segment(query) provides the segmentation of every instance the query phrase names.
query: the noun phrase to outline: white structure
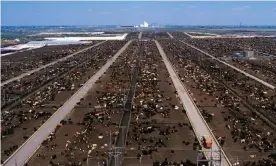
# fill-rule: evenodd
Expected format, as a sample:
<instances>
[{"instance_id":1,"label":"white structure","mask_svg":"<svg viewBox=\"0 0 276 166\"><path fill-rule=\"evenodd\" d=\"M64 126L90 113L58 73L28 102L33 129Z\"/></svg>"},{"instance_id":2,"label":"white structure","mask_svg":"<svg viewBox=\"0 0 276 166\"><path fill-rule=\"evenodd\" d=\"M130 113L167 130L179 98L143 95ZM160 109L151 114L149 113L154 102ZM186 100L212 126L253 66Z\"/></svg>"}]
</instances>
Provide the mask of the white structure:
<instances>
[{"instance_id":1,"label":"white structure","mask_svg":"<svg viewBox=\"0 0 276 166\"><path fill-rule=\"evenodd\" d=\"M254 56L254 51L246 51L244 52L245 56L245 57L249 58L253 58Z\"/></svg>"},{"instance_id":2,"label":"white structure","mask_svg":"<svg viewBox=\"0 0 276 166\"><path fill-rule=\"evenodd\" d=\"M254 51L244 51L242 52L235 52L232 56L232 58L237 59L254 59Z\"/></svg>"},{"instance_id":3,"label":"white structure","mask_svg":"<svg viewBox=\"0 0 276 166\"><path fill-rule=\"evenodd\" d=\"M18 51L24 49L30 48L34 48L41 47L41 45L35 45L21 44L17 44L19 45L10 46L2 48L0 49L6 50L4 49L9 50L13 50Z\"/></svg>"},{"instance_id":4,"label":"white structure","mask_svg":"<svg viewBox=\"0 0 276 166\"><path fill-rule=\"evenodd\" d=\"M182 32L191 38L250 38L259 37L272 38L276 37L276 35L265 36L263 35L248 35L232 34L225 34L221 35L217 34L206 33L194 32L188 32L190 33ZM202 34L206 34L203 36L197 36L189 35L193 33Z\"/></svg>"},{"instance_id":5,"label":"white structure","mask_svg":"<svg viewBox=\"0 0 276 166\"><path fill-rule=\"evenodd\" d=\"M104 34L104 32L42 32L38 34L35 35L60 35L65 34L69 35L84 34L97 35Z\"/></svg>"},{"instance_id":6,"label":"white structure","mask_svg":"<svg viewBox=\"0 0 276 166\"><path fill-rule=\"evenodd\" d=\"M82 41L97 40L124 40L128 34L129 33L125 33L123 34L119 34L115 36L101 36L85 37L57 37L49 38L45 38L46 40L59 41Z\"/></svg>"},{"instance_id":7,"label":"white structure","mask_svg":"<svg viewBox=\"0 0 276 166\"><path fill-rule=\"evenodd\" d=\"M125 40L125 39L128 34L129 33L115 34L117 35L104 34L101 32L94 32L100 35L99 36L83 37L57 37L45 38L44 37L45 41L32 41L25 44L21 44L13 46L5 47L6 48L1 48L1 50L8 50L19 51L23 49L33 49L42 47L48 45L60 45L79 44L83 44L91 42L93 40ZM16 53L17 52L14 52L10 53L3 54L0 56L7 55L8 55Z\"/></svg>"},{"instance_id":8,"label":"white structure","mask_svg":"<svg viewBox=\"0 0 276 166\"><path fill-rule=\"evenodd\" d=\"M148 28L149 26L149 24L145 21L144 20L144 24L140 24L140 27L143 27Z\"/></svg>"}]
</instances>

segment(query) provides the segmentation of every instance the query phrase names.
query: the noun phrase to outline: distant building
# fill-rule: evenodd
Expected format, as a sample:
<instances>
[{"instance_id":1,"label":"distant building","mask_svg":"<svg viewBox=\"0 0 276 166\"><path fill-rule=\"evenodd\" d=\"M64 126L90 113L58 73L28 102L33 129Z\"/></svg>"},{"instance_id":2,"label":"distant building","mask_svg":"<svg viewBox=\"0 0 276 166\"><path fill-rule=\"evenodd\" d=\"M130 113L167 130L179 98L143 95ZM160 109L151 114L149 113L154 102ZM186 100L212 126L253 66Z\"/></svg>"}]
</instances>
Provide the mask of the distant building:
<instances>
[{"instance_id":1,"label":"distant building","mask_svg":"<svg viewBox=\"0 0 276 166\"><path fill-rule=\"evenodd\" d=\"M235 59L253 59L254 57L254 51L245 51L241 52L237 52L233 53L232 58Z\"/></svg>"},{"instance_id":2,"label":"distant building","mask_svg":"<svg viewBox=\"0 0 276 166\"><path fill-rule=\"evenodd\" d=\"M245 51L244 53L246 58L247 57L250 59L254 57L254 52L252 51Z\"/></svg>"},{"instance_id":3,"label":"distant building","mask_svg":"<svg viewBox=\"0 0 276 166\"><path fill-rule=\"evenodd\" d=\"M135 26L131 25L124 25L119 27L123 28L135 28Z\"/></svg>"},{"instance_id":4,"label":"distant building","mask_svg":"<svg viewBox=\"0 0 276 166\"><path fill-rule=\"evenodd\" d=\"M144 24L140 24L140 27L143 27L148 28L149 26L149 24L148 23L144 21Z\"/></svg>"}]
</instances>

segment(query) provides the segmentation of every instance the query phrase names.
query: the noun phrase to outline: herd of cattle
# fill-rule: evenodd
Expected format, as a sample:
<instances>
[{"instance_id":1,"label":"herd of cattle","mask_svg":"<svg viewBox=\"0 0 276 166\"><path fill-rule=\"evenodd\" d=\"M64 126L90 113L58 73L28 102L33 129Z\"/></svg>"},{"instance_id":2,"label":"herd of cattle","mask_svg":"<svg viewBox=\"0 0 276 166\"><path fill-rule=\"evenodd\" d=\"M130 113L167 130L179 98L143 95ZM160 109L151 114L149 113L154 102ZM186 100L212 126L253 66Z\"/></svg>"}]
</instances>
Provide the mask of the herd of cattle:
<instances>
[{"instance_id":1,"label":"herd of cattle","mask_svg":"<svg viewBox=\"0 0 276 166\"><path fill-rule=\"evenodd\" d=\"M203 116L209 124L214 134L233 164L238 160L243 166L271 166L276 164L276 153L273 151L276 145L276 137L273 125L276 125L276 96L275 91L216 61L179 41L180 38L221 59L237 52L249 49L256 51L257 55L266 57L262 62L255 60L230 60L226 61L275 85L276 62L270 56L262 53L275 55L275 41L268 39L191 39L186 34L178 32L170 32L174 39L170 38L166 32L143 32L142 38L149 41L133 41L128 47L97 82L94 88L89 91L85 98L81 99L70 115L64 119L42 144L36 153L26 165L88 165L96 165L100 161L104 166L108 162L110 145L116 143L116 138L119 134L120 121L122 117L122 112L133 74L136 61L140 61L140 69L137 82L130 123L126 140L124 159L125 164L169 165L196 165L196 150L199 144L196 139L184 110L178 98L171 80L153 39L157 38L182 81L189 91ZM26 141L62 105L121 48L125 45L127 41L106 41L100 45L40 70L23 78L1 86L1 104L1 153L2 163ZM99 42L95 41L90 45L50 46L5 56L1 58L1 73L2 82L28 71L57 60ZM127 39L137 39L139 33L130 33Z\"/></svg>"},{"instance_id":2,"label":"herd of cattle","mask_svg":"<svg viewBox=\"0 0 276 166\"><path fill-rule=\"evenodd\" d=\"M2 107L1 122L1 132L2 146L1 150L2 154L2 159L7 157L17 149L11 147L17 146L21 144L30 136L75 92L110 58L127 42L123 41L116 41L114 42L107 42L94 49L89 50L84 53L79 54L68 59L60 62L51 67L46 68L29 76L25 77L21 80L12 82L9 84L2 86L1 91L2 95L4 93L18 96L19 100L10 101L12 104Z\"/></svg>"},{"instance_id":3,"label":"herd of cattle","mask_svg":"<svg viewBox=\"0 0 276 166\"><path fill-rule=\"evenodd\" d=\"M6 56L1 57L1 78L2 82L11 78L19 75L23 73L49 63L66 56L71 54L86 47L88 47L88 45L84 44L80 45L75 45L53 46L47 46L42 48L30 50ZM93 42L90 44L94 44L97 42Z\"/></svg>"},{"instance_id":4,"label":"herd of cattle","mask_svg":"<svg viewBox=\"0 0 276 166\"><path fill-rule=\"evenodd\" d=\"M160 42L171 61L176 67L183 81L183 83L190 87L190 92L195 98L196 103L201 110L203 115L210 124L223 148L230 149L225 151L232 154L234 160L236 160L237 151L234 149L240 149L240 152L238 156L240 160L249 160L254 161L254 157L260 159L264 155L260 153L266 153L270 160L275 162L275 158L271 157L276 154L273 150L276 144L276 138L274 135L274 130L270 125L263 122L253 111L257 110L270 119L271 123L275 123L275 91L261 85L255 81L249 80L245 76L234 71L231 68L224 66L194 50L182 43L165 40ZM262 165L263 159L261 160L259 165ZM232 139L224 136L229 135ZM220 125L226 126L223 129ZM220 119L224 118L224 122ZM244 148L236 148L239 146ZM245 154L241 152L245 150Z\"/></svg>"}]
</instances>

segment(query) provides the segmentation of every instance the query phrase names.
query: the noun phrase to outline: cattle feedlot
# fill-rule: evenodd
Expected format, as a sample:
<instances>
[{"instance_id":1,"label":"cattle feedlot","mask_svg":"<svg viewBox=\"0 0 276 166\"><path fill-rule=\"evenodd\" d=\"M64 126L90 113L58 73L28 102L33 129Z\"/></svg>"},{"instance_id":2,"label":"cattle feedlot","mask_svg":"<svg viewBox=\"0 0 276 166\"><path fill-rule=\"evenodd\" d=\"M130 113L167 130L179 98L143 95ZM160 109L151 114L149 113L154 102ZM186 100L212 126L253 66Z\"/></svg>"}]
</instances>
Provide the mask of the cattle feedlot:
<instances>
[{"instance_id":1,"label":"cattle feedlot","mask_svg":"<svg viewBox=\"0 0 276 166\"><path fill-rule=\"evenodd\" d=\"M124 40L97 40L84 44L74 44L62 46L48 46L7 55L1 58L1 165L6 166L113 166L198 166L208 165L237 166L276 166L276 94L275 90L276 80L276 41L271 38L223 38L216 35L181 31L153 31L130 31ZM211 145L209 149L202 138L211 140Z\"/></svg>"}]
</instances>

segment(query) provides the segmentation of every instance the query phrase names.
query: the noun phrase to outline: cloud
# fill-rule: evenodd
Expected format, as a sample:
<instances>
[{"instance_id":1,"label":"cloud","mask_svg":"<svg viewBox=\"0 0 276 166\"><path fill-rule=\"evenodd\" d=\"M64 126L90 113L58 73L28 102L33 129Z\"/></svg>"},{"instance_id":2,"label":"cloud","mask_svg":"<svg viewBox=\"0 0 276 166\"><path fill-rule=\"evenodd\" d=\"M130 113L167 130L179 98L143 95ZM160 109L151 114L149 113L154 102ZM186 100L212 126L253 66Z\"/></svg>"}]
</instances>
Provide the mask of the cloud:
<instances>
[{"instance_id":1,"label":"cloud","mask_svg":"<svg viewBox=\"0 0 276 166\"><path fill-rule=\"evenodd\" d=\"M241 11L242 11L246 10L250 8L250 6L240 6L242 7L238 7L232 8L232 10Z\"/></svg>"}]
</instances>

